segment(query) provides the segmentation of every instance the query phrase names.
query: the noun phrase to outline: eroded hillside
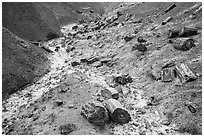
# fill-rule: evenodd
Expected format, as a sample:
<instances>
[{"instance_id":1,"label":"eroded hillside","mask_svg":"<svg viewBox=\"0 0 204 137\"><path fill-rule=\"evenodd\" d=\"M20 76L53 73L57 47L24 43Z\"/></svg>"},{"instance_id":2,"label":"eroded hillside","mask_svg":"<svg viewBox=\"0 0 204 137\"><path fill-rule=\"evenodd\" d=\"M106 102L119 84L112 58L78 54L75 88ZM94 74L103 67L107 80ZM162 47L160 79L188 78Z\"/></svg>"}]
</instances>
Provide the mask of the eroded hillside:
<instances>
[{"instance_id":1,"label":"eroded hillside","mask_svg":"<svg viewBox=\"0 0 204 137\"><path fill-rule=\"evenodd\" d=\"M21 90L14 94L7 100L3 102L3 134L39 134L43 135L52 134L68 134L72 135L77 134L89 134L141 135L165 135L202 134L202 25L202 3L120 3L112 4L105 12L100 20L81 24L76 26L66 26L62 28L63 37L42 43L43 45L54 52L50 57L51 64L51 71L33 84ZM132 119L124 124L118 124L112 119L106 122L104 126L95 126L93 120L84 118L81 114L82 110L82 106L91 100L104 104L110 98L115 98L129 114ZM106 95L114 91L119 96Z\"/></svg>"}]
</instances>

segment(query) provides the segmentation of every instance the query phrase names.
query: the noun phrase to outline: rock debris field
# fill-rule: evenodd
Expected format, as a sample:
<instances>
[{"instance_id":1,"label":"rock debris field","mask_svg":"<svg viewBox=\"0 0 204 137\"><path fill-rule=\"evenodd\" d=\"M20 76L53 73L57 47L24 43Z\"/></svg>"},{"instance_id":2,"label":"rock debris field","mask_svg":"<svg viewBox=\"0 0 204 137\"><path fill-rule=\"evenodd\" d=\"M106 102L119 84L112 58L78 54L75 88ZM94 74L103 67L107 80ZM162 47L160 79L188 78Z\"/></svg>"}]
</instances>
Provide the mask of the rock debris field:
<instances>
[{"instance_id":1,"label":"rock debris field","mask_svg":"<svg viewBox=\"0 0 204 137\"><path fill-rule=\"evenodd\" d=\"M13 94L7 100L3 101L2 120L2 134L15 135L57 135L61 134L66 135L128 135L190 135L202 134L202 3L196 3L191 4L176 3L168 5L163 8L156 7L147 9L140 12L140 15L133 14L134 6L138 6L144 8L146 3L127 3L116 8L96 22L77 24L70 24L61 28L63 36L40 44L40 46L49 51L49 59L51 62L51 67L50 71L38 80Z\"/></svg>"}]
</instances>

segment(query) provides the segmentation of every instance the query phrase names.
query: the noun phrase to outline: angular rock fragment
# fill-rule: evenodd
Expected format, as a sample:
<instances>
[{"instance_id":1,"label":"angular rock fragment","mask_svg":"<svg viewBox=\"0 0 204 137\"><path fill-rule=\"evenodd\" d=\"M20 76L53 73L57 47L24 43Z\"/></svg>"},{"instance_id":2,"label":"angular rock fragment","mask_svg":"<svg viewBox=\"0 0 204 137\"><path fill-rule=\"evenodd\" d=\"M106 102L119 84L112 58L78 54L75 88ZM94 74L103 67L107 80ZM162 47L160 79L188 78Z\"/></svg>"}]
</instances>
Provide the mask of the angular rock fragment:
<instances>
[{"instance_id":1,"label":"angular rock fragment","mask_svg":"<svg viewBox=\"0 0 204 137\"><path fill-rule=\"evenodd\" d=\"M192 105L188 104L187 107L191 113L196 113L196 110Z\"/></svg>"},{"instance_id":2,"label":"angular rock fragment","mask_svg":"<svg viewBox=\"0 0 204 137\"><path fill-rule=\"evenodd\" d=\"M76 66L80 65L80 63L76 61L72 62L71 61L71 66L75 67Z\"/></svg>"},{"instance_id":3,"label":"angular rock fragment","mask_svg":"<svg viewBox=\"0 0 204 137\"><path fill-rule=\"evenodd\" d=\"M128 75L121 75L123 76L119 76L115 77L114 81L119 84L124 85L128 83L129 83L133 82L132 78Z\"/></svg>"},{"instance_id":4,"label":"angular rock fragment","mask_svg":"<svg viewBox=\"0 0 204 137\"><path fill-rule=\"evenodd\" d=\"M117 15L118 17L123 15L123 13L121 11L117 11Z\"/></svg>"},{"instance_id":5,"label":"angular rock fragment","mask_svg":"<svg viewBox=\"0 0 204 137\"><path fill-rule=\"evenodd\" d=\"M194 44L194 40L193 39L189 39L185 41L184 42L182 46L186 49L184 50L187 50L192 49L190 48L197 46Z\"/></svg>"},{"instance_id":6,"label":"angular rock fragment","mask_svg":"<svg viewBox=\"0 0 204 137\"><path fill-rule=\"evenodd\" d=\"M59 128L59 133L63 135L67 135L76 130L77 130L77 126L74 124L63 124L65 125L61 125Z\"/></svg>"},{"instance_id":7,"label":"angular rock fragment","mask_svg":"<svg viewBox=\"0 0 204 137\"><path fill-rule=\"evenodd\" d=\"M176 50L187 51L191 49L191 48L197 46L194 44L194 40L193 39L189 39L185 41L184 42L181 46L181 44L176 44L172 46L176 49Z\"/></svg>"},{"instance_id":8,"label":"angular rock fragment","mask_svg":"<svg viewBox=\"0 0 204 137\"><path fill-rule=\"evenodd\" d=\"M169 30L168 38L175 38L179 36L179 30Z\"/></svg>"},{"instance_id":9,"label":"angular rock fragment","mask_svg":"<svg viewBox=\"0 0 204 137\"><path fill-rule=\"evenodd\" d=\"M135 44L132 48L132 51L137 50L140 52L145 52L147 50L147 46L146 48L147 44L140 43L138 44L139 43Z\"/></svg>"},{"instance_id":10,"label":"angular rock fragment","mask_svg":"<svg viewBox=\"0 0 204 137\"><path fill-rule=\"evenodd\" d=\"M137 41L140 43L144 43L148 41L146 40L142 37L141 36L137 38Z\"/></svg>"},{"instance_id":11,"label":"angular rock fragment","mask_svg":"<svg viewBox=\"0 0 204 137\"><path fill-rule=\"evenodd\" d=\"M90 101L86 103L82 106L81 113L81 115L85 118L91 123L92 123L97 126L104 126L109 120L109 118L108 113L106 109L102 104L103 103L101 103L97 101Z\"/></svg>"},{"instance_id":12,"label":"angular rock fragment","mask_svg":"<svg viewBox=\"0 0 204 137\"><path fill-rule=\"evenodd\" d=\"M171 17L166 18L163 22L162 20L162 25L165 25L166 24L174 18Z\"/></svg>"},{"instance_id":13,"label":"angular rock fragment","mask_svg":"<svg viewBox=\"0 0 204 137\"><path fill-rule=\"evenodd\" d=\"M58 45L55 49L56 52L58 52L60 48Z\"/></svg>"},{"instance_id":14,"label":"angular rock fragment","mask_svg":"<svg viewBox=\"0 0 204 137\"><path fill-rule=\"evenodd\" d=\"M161 68L163 69L173 67L176 65L174 61L170 60L170 61L164 63Z\"/></svg>"},{"instance_id":15,"label":"angular rock fragment","mask_svg":"<svg viewBox=\"0 0 204 137\"><path fill-rule=\"evenodd\" d=\"M171 10L176 7L176 4L174 3L168 7L164 12L166 13L170 11Z\"/></svg>"},{"instance_id":16,"label":"angular rock fragment","mask_svg":"<svg viewBox=\"0 0 204 137\"><path fill-rule=\"evenodd\" d=\"M183 63L176 65L175 69L176 73L176 77L177 75L179 79L180 79L181 83L186 83L197 79L196 75L194 74L188 66Z\"/></svg>"},{"instance_id":17,"label":"angular rock fragment","mask_svg":"<svg viewBox=\"0 0 204 137\"><path fill-rule=\"evenodd\" d=\"M104 64L109 62L113 59L109 58L104 58L100 60L102 64Z\"/></svg>"},{"instance_id":18,"label":"angular rock fragment","mask_svg":"<svg viewBox=\"0 0 204 137\"><path fill-rule=\"evenodd\" d=\"M131 119L130 115L126 109L120 104L120 102L114 99L108 99L107 101L106 99L105 105L108 110L108 111L110 114L112 120L117 123L122 124L128 123Z\"/></svg>"},{"instance_id":19,"label":"angular rock fragment","mask_svg":"<svg viewBox=\"0 0 204 137\"><path fill-rule=\"evenodd\" d=\"M72 46L67 46L66 48L66 52L70 52L74 50L76 48Z\"/></svg>"},{"instance_id":20,"label":"angular rock fragment","mask_svg":"<svg viewBox=\"0 0 204 137\"><path fill-rule=\"evenodd\" d=\"M55 52L53 51L47 47L43 46L41 48L50 53L51 53Z\"/></svg>"},{"instance_id":21,"label":"angular rock fragment","mask_svg":"<svg viewBox=\"0 0 204 137\"><path fill-rule=\"evenodd\" d=\"M93 64L95 62L99 61L99 59L95 57L92 57L88 58L84 58L80 59L80 62L89 64Z\"/></svg>"},{"instance_id":22,"label":"angular rock fragment","mask_svg":"<svg viewBox=\"0 0 204 137\"><path fill-rule=\"evenodd\" d=\"M198 34L198 29L194 28L187 27L183 27L179 32L179 36L182 37L187 37Z\"/></svg>"},{"instance_id":23,"label":"angular rock fragment","mask_svg":"<svg viewBox=\"0 0 204 137\"><path fill-rule=\"evenodd\" d=\"M61 100L56 100L54 103L55 108L56 107L60 107L59 106L63 105L63 101Z\"/></svg>"},{"instance_id":24,"label":"angular rock fragment","mask_svg":"<svg viewBox=\"0 0 204 137\"><path fill-rule=\"evenodd\" d=\"M153 96L151 97L147 100L147 105L150 106L154 106L158 105L161 99L158 99Z\"/></svg>"},{"instance_id":25,"label":"angular rock fragment","mask_svg":"<svg viewBox=\"0 0 204 137\"><path fill-rule=\"evenodd\" d=\"M162 125L166 125L167 126L171 124L169 120L162 120L161 123Z\"/></svg>"},{"instance_id":26,"label":"angular rock fragment","mask_svg":"<svg viewBox=\"0 0 204 137\"><path fill-rule=\"evenodd\" d=\"M131 40L137 36L134 35L128 35L130 36L126 36L125 35L124 40L127 42Z\"/></svg>"}]
</instances>

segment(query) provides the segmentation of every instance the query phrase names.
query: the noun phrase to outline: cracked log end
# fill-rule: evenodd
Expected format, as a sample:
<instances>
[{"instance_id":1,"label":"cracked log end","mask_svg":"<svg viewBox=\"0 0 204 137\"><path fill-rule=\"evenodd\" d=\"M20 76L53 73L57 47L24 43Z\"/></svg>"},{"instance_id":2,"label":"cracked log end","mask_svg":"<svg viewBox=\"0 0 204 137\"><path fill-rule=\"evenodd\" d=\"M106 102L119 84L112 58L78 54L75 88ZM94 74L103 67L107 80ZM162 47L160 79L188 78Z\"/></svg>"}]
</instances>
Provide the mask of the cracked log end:
<instances>
[{"instance_id":1,"label":"cracked log end","mask_svg":"<svg viewBox=\"0 0 204 137\"><path fill-rule=\"evenodd\" d=\"M126 109L125 111L125 109L117 100L113 99L110 99L106 101L105 104L105 105L108 110L113 121L117 123L122 124L128 123L131 119L130 115Z\"/></svg>"}]
</instances>

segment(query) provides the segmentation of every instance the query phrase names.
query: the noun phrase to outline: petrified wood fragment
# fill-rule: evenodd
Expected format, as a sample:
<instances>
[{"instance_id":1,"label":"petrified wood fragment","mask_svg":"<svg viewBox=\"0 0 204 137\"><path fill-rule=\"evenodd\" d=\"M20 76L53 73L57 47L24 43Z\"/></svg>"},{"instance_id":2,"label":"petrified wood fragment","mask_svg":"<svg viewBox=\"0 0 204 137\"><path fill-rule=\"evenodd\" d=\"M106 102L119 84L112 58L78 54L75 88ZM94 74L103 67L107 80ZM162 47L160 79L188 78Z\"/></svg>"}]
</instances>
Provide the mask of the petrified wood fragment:
<instances>
[{"instance_id":1,"label":"petrified wood fragment","mask_svg":"<svg viewBox=\"0 0 204 137\"><path fill-rule=\"evenodd\" d=\"M198 29L194 28L186 27L184 27L180 30L179 35L181 37L188 37L194 35L196 35L198 33Z\"/></svg>"},{"instance_id":2,"label":"petrified wood fragment","mask_svg":"<svg viewBox=\"0 0 204 137\"><path fill-rule=\"evenodd\" d=\"M194 74L188 66L183 63L176 65L175 69L176 73L176 74L179 78L182 84L183 83L184 83L195 80L196 79L197 79L196 75Z\"/></svg>"},{"instance_id":3,"label":"petrified wood fragment","mask_svg":"<svg viewBox=\"0 0 204 137\"><path fill-rule=\"evenodd\" d=\"M176 7L176 4L174 3L168 7L165 11L165 13L169 12L171 10Z\"/></svg>"}]
</instances>

